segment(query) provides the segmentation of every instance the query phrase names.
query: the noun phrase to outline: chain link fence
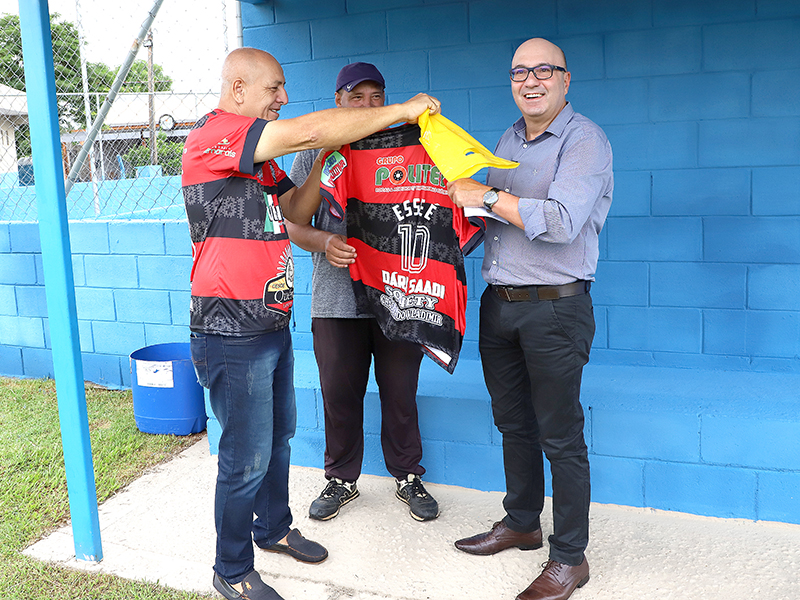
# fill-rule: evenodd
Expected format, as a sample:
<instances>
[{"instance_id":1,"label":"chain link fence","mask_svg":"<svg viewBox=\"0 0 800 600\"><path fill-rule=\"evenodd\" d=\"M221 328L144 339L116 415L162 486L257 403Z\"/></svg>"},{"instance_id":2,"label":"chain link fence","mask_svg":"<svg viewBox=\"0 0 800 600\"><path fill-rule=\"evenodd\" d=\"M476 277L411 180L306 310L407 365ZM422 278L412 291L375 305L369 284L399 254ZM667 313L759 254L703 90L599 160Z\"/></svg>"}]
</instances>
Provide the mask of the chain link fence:
<instances>
[{"instance_id":1,"label":"chain link fence","mask_svg":"<svg viewBox=\"0 0 800 600\"><path fill-rule=\"evenodd\" d=\"M182 149L186 136L198 118L216 106L218 99L218 75L223 57L236 43L236 0L164 0L147 35L88 153L80 153L120 70L153 4L153 0L50 0L50 15L64 178L70 177L67 207L69 220L106 219L185 219L180 183ZM37 116L28 114L19 18L14 3L0 3L0 221L37 221L37 212L29 121Z\"/></svg>"}]
</instances>

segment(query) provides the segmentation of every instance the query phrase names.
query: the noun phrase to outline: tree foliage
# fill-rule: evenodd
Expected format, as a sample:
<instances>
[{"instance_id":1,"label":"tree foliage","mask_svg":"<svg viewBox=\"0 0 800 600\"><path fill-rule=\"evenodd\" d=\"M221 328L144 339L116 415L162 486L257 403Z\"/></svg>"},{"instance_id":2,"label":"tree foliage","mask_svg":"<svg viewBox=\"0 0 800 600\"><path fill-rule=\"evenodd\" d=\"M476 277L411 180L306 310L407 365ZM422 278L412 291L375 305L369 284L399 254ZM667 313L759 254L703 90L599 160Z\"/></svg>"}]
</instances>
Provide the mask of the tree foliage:
<instances>
[{"instance_id":1,"label":"tree foliage","mask_svg":"<svg viewBox=\"0 0 800 600\"><path fill-rule=\"evenodd\" d=\"M55 79L59 110L59 119L62 130L86 127L86 120L81 73L78 30L74 23L64 20L58 13L50 14ZM0 18L0 83L18 90L25 91L24 68L20 24L18 15L5 15ZM86 62L88 89L90 93L108 93L120 67L112 68L101 62ZM120 92L148 92L148 70L146 61L139 59L133 63ZM160 65L154 65L155 91L167 91L171 90L172 80L164 72ZM93 114L97 109L96 103L92 102Z\"/></svg>"},{"instance_id":2,"label":"tree foliage","mask_svg":"<svg viewBox=\"0 0 800 600\"><path fill-rule=\"evenodd\" d=\"M159 132L156 137L156 145L158 157L158 163L162 168L162 175L167 176L181 175L182 164L183 141L170 141L165 134ZM132 178L136 176L136 167L150 165L150 147L146 143L128 151L123 157L126 167L126 178Z\"/></svg>"}]
</instances>

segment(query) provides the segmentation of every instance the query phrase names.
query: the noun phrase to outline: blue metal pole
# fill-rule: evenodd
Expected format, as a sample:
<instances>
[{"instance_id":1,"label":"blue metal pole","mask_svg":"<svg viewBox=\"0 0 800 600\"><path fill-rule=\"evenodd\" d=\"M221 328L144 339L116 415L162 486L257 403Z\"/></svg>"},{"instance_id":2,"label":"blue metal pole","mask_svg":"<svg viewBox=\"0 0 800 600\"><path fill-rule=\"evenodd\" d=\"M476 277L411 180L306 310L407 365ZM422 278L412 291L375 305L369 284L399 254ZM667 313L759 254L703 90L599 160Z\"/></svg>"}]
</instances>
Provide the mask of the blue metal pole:
<instances>
[{"instance_id":1,"label":"blue metal pole","mask_svg":"<svg viewBox=\"0 0 800 600\"><path fill-rule=\"evenodd\" d=\"M93 468L77 320L60 140L48 4L47 0L19 0L20 19L36 193L48 315L64 457L76 559L88 561L101 561L102 554L95 482Z\"/></svg>"}]
</instances>

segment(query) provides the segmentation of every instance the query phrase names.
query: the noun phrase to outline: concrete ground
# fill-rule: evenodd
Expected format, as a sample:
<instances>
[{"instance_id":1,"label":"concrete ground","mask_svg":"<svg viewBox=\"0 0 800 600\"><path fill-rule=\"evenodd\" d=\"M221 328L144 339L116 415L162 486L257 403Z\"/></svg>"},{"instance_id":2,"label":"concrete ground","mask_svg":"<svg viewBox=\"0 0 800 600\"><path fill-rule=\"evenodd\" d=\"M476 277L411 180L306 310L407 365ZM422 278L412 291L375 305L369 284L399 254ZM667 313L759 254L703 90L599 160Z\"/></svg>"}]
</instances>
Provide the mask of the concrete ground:
<instances>
[{"instance_id":1,"label":"concrete ground","mask_svg":"<svg viewBox=\"0 0 800 600\"><path fill-rule=\"evenodd\" d=\"M300 563L287 556L256 550L256 569L287 600L461 600L512 600L540 572L540 564L547 560L547 545L538 551L507 550L491 557L472 556L454 549L453 541L490 528L502 515L502 494L436 484L425 485L441 504L440 518L423 524L411 519L406 506L394 498L394 483L390 477L363 476L359 481L361 496L343 509L338 517L328 522L311 521L306 514L310 503L324 486L324 476L319 469L292 467L290 483L291 503L296 525L305 536L325 544L331 556L318 566ZM574 600L797 600L800 596L800 525L712 518L594 503L591 509L591 541L587 553L592 575L588 585L574 593ZM173 588L214 593L211 585L214 556L213 495L217 458L209 455L207 442L202 440L172 460L153 469L99 508L104 559L99 564L75 561L71 527L64 527L25 550L26 555L78 569L110 573L130 579L154 581ZM542 519L545 537L553 530L549 501Z\"/></svg>"}]
</instances>

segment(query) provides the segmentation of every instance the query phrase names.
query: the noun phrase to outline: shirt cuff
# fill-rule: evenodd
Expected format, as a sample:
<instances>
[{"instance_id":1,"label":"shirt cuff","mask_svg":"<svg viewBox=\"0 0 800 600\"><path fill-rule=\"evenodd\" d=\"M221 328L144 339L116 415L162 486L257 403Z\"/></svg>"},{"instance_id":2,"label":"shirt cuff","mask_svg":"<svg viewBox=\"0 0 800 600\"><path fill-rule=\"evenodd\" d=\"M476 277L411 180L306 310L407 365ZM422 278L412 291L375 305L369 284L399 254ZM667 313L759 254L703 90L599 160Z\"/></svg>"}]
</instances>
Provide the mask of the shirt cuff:
<instances>
[{"instance_id":1,"label":"shirt cuff","mask_svg":"<svg viewBox=\"0 0 800 600\"><path fill-rule=\"evenodd\" d=\"M544 213L544 201L532 198L519 198L518 209L522 221L525 227L524 230L527 238L532 240L547 231L546 223Z\"/></svg>"}]
</instances>

